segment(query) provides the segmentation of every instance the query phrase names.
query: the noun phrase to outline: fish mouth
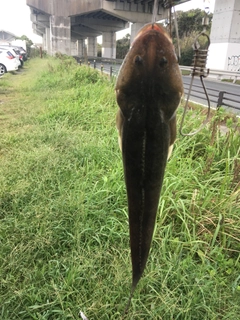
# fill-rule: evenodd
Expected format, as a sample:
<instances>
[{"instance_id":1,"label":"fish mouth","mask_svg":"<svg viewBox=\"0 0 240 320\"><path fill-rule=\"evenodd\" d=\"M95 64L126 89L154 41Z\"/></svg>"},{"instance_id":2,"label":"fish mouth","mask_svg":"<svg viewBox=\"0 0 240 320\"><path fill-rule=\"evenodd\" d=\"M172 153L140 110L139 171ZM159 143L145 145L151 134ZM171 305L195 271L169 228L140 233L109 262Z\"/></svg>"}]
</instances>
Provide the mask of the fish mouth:
<instances>
[{"instance_id":1,"label":"fish mouth","mask_svg":"<svg viewBox=\"0 0 240 320\"><path fill-rule=\"evenodd\" d=\"M161 25L161 24L154 22L155 23L147 24L144 26L143 27L136 36L133 42L133 45L135 41L144 34L148 33L150 31L154 31L161 34L165 37L168 38L166 39L172 43L172 39L171 38L167 32Z\"/></svg>"}]
</instances>

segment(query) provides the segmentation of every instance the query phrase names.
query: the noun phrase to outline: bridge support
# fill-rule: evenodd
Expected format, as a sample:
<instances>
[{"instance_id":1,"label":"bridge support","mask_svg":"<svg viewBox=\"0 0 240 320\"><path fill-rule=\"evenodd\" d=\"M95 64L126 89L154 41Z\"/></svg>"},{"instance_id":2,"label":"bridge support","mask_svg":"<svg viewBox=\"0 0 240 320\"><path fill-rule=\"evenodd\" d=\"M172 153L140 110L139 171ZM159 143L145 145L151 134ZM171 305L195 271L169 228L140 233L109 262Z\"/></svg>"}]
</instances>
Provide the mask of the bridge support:
<instances>
[{"instance_id":1,"label":"bridge support","mask_svg":"<svg viewBox=\"0 0 240 320\"><path fill-rule=\"evenodd\" d=\"M76 42L79 42L75 39L72 39L71 42L71 55L73 56L77 56L78 54L78 43Z\"/></svg>"},{"instance_id":2,"label":"bridge support","mask_svg":"<svg viewBox=\"0 0 240 320\"><path fill-rule=\"evenodd\" d=\"M84 56L85 40L83 39L79 39L77 42L77 46L78 50L77 51L77 55L82 57Z\"/></svg>"},{"instance_id":3,"label":"bridge support","mask_svg":"<svg viewBox=\"0 0 240 320\"><path fill-rule=\"evenodd\" d=\"M87 40L87 53L88 57L97 57L97 38L95 37L88 37Z\"/></svg>"},{"instance_id":4,"label":"bridge support","mask_svg":"<svg viewBox=\"0 0 240 320\"><path fill-rule=\"evenodd\" d=\"M114 32L103 32L102 41L102 57L104 58L108 58L115 59L116 57L116 33Z\"/></svg>"},{"instance_id":5,"label":"bridge support","mask_svg":"<svg viewBox=\"0 0 240 320\"><path fill-rule=\"evenodd\" d=\"M131 26L131 32L130 43L132 43L139 30L143 27L145 23L133 23Z\"/></svg>"},{"instance_id":6,"label":"bridge support","mask_svg":"<svg viewBox=\"0 0 240 320\"><path fill-rule=\"evenodd\" d=\"M132 40L140 28L144 23L151 22L154 0L77 0L26 0L26 4L31 8L31 19L34 24L33 27L38 34L44 35L47 29L46 28L50 29L49 38L46 34L45 41L45 46L49 54L53 55L57 52L71 55L71 36L74 40L103 35L102 52L102 57L107 58L116 58L116 32L127 27L130 22L134 23L132 30ZM156 20L164 19L167 15L168 10L164 9L162 5L169 1L163 0L159 0ZM97 56L97 46L94 40L88 39L88 55ZM179 0L176 2L183 1L190 1L188 0ZM48 45L48 38L50 39Z\"/></svg>"},{"instance_id":7,"label":"bridge support","mask_svg":"<svg viewBox=\"0 0 240 320\"><path fill-rule=\"evenodd\" d=\"M51 50L50 51L52 55L55 55L55 53L60 52L63 54L71 55L70 38L71 40L71 27L70 18L68 17L59 16L51 15L49 19L50 19Z\"/></svg>"},{"instance_id":8,"label":"bridge support","mask_svg":"<svg viewBox=\"0 0 240 320\"><path fill-rule=\"evenodd\" d=\"M43 49L47 51L48 53L50 49L50 28L47 28L46 26L45 31L45 32L43 36Z\"/></svg>"},{"instance_id":9,"label":"bridge support","mask_svg":"<svg viewBox=\"0 0 240 320\"><path fill-rule=\"evenodd\" d=\"M239 24L240 10L240 0L216 0L215 5L212 25L210 38L211 42L209 53L208 62L208 67L214 69L221 69L231 71L240 71L240 28Z\"/></svg>"}]
</instances>

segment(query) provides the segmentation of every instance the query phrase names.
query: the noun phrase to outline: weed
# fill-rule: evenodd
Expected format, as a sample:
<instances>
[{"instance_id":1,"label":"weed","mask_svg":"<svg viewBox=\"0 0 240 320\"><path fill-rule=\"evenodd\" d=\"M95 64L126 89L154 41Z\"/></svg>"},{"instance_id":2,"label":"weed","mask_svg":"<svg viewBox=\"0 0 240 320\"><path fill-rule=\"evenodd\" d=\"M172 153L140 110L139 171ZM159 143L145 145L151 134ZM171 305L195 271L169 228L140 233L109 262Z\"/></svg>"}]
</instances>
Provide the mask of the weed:
<instances>
[{"instance_id":1,"label":"weed","mask_svg":"<svg viewBox=\"0 0 240 320\"><path fill-rule=\"evenodd\" d=\"M127 208L121 156L118 147L115 126L116 103L114 93L114 85L96 71L84 66L78 66L73 59L63 56L57 58L31 59L25 66L24 72L13 78L9 74L4 81L4 95L0 95L1 136L0 145L0 274L1 319L77 319L80 309L91 319L120 319L128 299L131 280ZM213 115L210 125L195 136L183 138L179 136L175 144L173 155L167 166L151 251L145 273L133 297L127 319L237 319L239 314L240 284L239 157L239 134L237 120L221 111L218 115ZM195 107L187 114L185 124L190 132L201 123L202 109ZM226 134L220 130L225 121L229 130Z\"/></svg>"}]
</instances>

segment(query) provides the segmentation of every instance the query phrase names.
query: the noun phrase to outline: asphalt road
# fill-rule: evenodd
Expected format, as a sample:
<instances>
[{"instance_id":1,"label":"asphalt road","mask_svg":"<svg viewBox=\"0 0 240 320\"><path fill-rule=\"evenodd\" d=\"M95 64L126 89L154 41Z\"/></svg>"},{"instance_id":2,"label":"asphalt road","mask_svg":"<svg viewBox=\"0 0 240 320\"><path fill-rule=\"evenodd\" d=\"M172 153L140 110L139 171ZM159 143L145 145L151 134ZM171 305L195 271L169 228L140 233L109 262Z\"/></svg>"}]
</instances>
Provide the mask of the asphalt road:
<instances>
[{"instance_id":1,"label":"asphalt road","mask_svg":"<svg viewBox=\"0 0 240 320\"><path fill-rule=\"evenodd\" d=\"M222 82L209 77L204 79L204 83L209 97L211 107L216 108L219 97L219 92L224 92L223 97L223 103L229 105L225 107L231 111L240 115L240 86L238 85L226 82ZM192 89L190 95L190 100L200 104L207 105L207 100L201 82L199 78L195 77L193 83ZM189 87L191 80L191 76L183 76L185 98L187 98ZM232 106L233 108L229 107Z\"/></svg>"}]
</instances>

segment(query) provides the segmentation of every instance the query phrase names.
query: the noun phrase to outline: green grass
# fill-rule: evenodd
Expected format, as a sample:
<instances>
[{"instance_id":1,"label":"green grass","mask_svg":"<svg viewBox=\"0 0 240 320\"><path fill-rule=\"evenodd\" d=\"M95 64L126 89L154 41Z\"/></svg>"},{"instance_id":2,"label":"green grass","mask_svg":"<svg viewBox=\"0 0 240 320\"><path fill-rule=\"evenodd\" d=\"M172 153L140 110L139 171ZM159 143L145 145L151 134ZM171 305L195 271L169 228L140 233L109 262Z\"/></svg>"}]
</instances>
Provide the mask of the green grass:
<instances>
[{"instance_id":1,"label":"green grass","mask_svg":"<svg viewBox=\"0 0 240 320\"><path fill-rule=\"evenodd\" d=\"M191 73L191 71L187 70L181 70L181 74L185 76L192 74Z\"/></svg>"},{"instance_id":2,"label":"green grass","mask_svg":"<svg viewBox=\"0 0 240 320\"><path fill-rule=\"evenodd\" d=\"M235 83L234 84L238 84L239 85L240 84L240 80L236 80L235 82L234 81L233 79L223 79L222 82L226 82L233 83L233 82Z\"/></svg>"},{"instance_id":3,"label":"green grass","mask_svg":"<svg viewBox=\"0 0 240 320\"><path fill-rule=\"evenodd\" d=\"M83 311L89 319L120 319L128 300L131 280L127 209L121 155L118 149L115 116L117 109L114 92L114 82L85 66L78 67L71 58L61 57L30 60L19 74L8 74L0 80L0 261L0 316L1 320L30 319L79 319L79 310ZM183 138L178 136L172 157L167 166L152 247L146 269L132 300L127 319L217 319L236 320L240 313L240 192L239 121L221 111L212 115L211 123L196 136ZM198 126L205 111L195 108L187 113L185 127L190 131ZM228 134L222 134L219 128L224 122L229 128ZM183 110L179 107L179 118Z\"/></svg>"}]
</instances>

